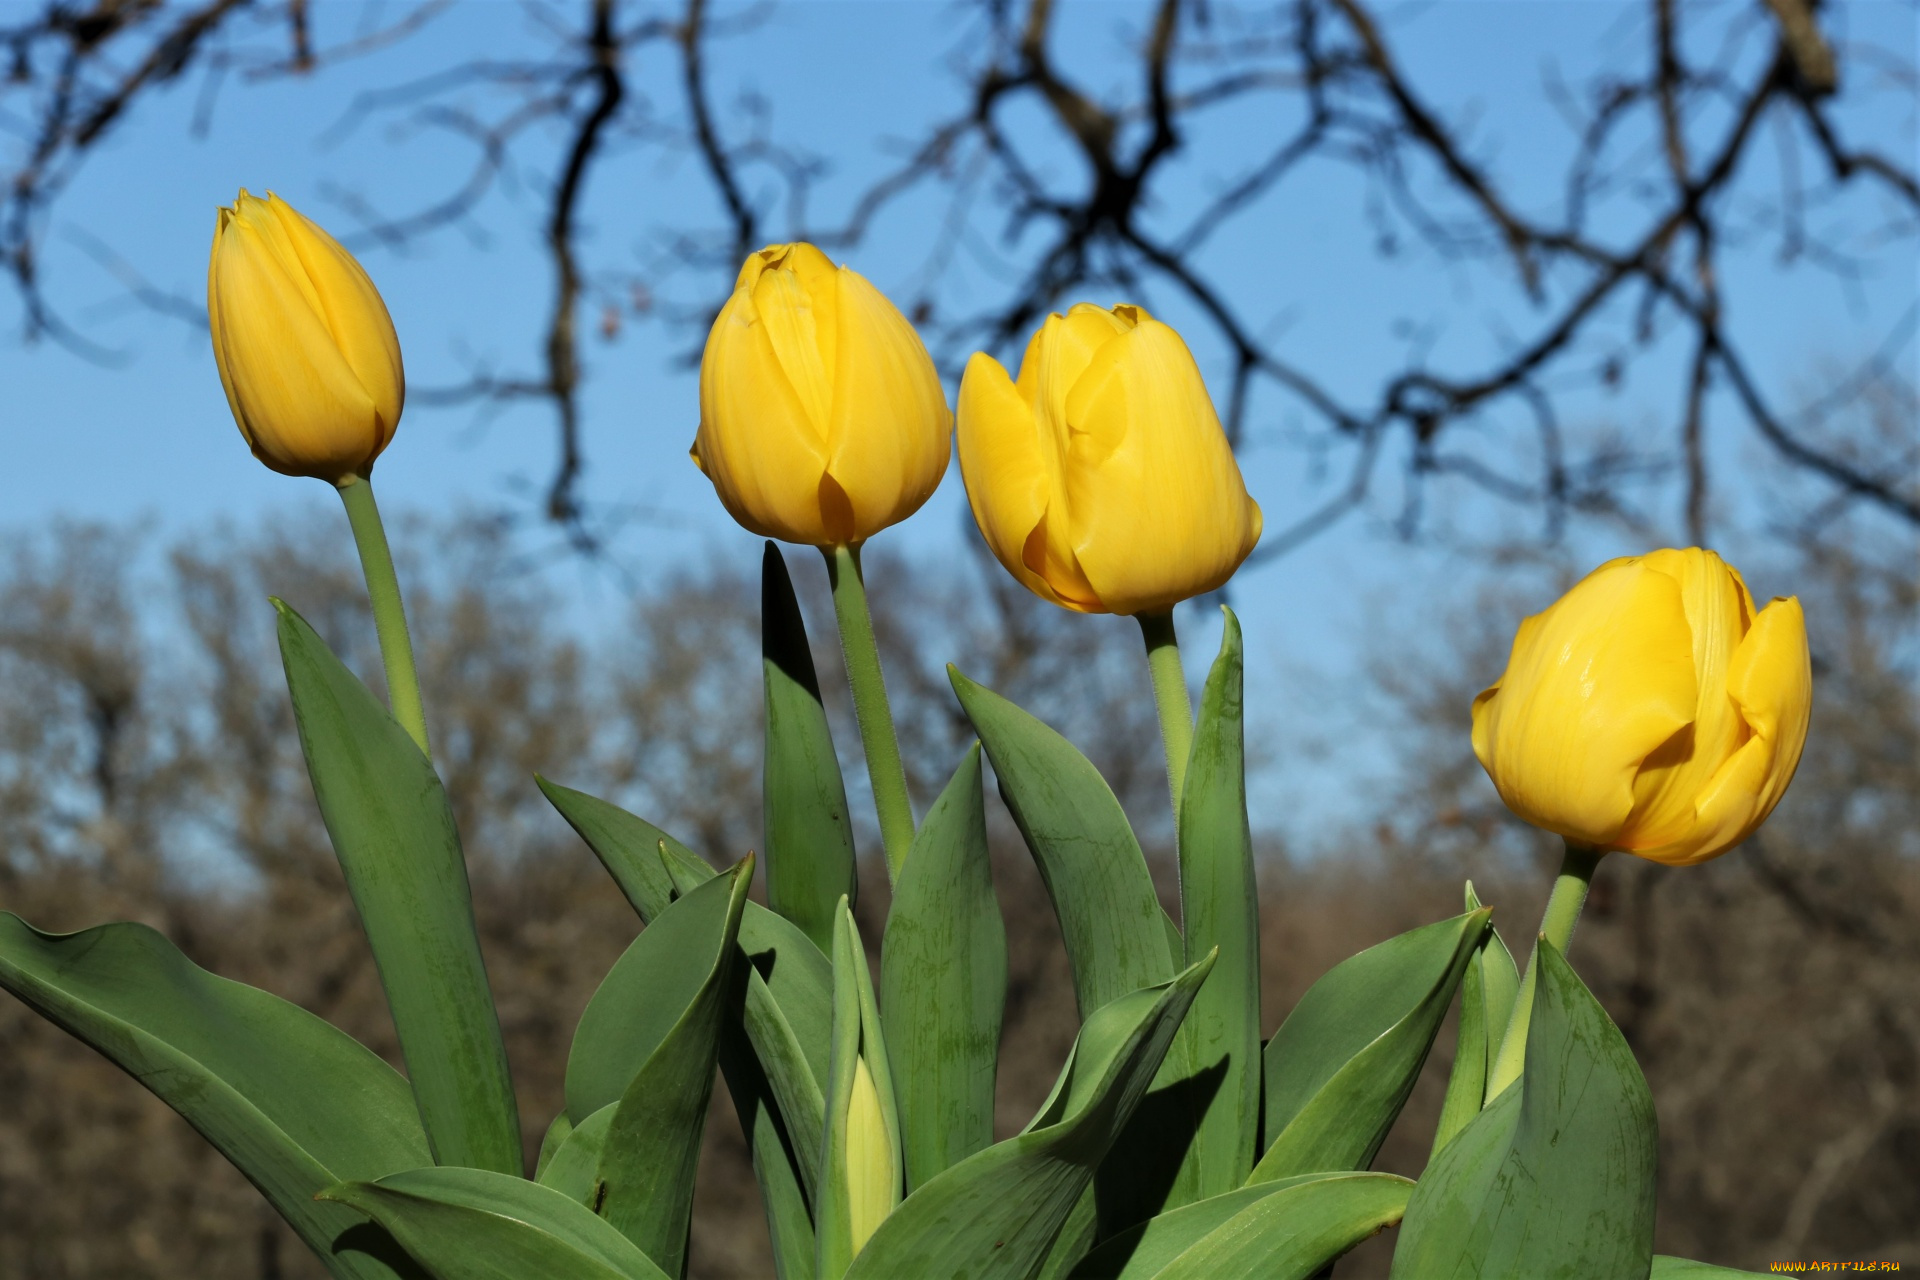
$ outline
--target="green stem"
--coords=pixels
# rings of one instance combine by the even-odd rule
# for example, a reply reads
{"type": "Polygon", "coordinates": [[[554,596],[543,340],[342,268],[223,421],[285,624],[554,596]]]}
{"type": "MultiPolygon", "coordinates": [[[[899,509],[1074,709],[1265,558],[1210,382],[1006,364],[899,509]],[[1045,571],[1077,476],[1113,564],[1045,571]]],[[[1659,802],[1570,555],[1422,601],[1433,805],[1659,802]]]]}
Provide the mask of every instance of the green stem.
{"type": "Polygon", "coordinates": [[[862,575],[858,546],[821,548],[827,562],[844,658],[891,880],[897,880],[915,833],[904,768],[890,711],[862,575]]]}
{"type": "Polygon", "coordinates": [[[360,555],[385,671],[391,714],[430,758],[430,751],[423,706],[403,604],[390,550],[369,479],[350,476],[339,487],[360,555]]]}
{"type": "MultiPolygon", "coordinates": [[[[1565,955],[1602,853],[1568,844],[1538,934],[1565,955]]],[[[1484,1097],[1490,1102],[1521,1076],[1524,1066],[1527,1036],[1537,977],[1539,959],[1537,942],[1516,999],[1484,1097]]]]}
{"type": "Polygon", "coordinates": [[[1177,824],[1193,732],[1193,714],[1171,611],[1165,613],[1137,615],[1145,643],[1165,752],[1171,800],[1177,824]]]}

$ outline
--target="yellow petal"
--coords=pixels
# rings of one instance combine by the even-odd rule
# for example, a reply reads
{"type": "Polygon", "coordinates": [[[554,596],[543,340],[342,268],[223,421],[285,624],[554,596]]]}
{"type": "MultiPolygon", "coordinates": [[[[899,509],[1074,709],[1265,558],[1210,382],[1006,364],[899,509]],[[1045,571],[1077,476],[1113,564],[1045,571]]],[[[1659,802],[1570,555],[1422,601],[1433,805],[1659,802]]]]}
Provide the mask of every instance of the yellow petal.
{"type": "Polygon", "coordinates": [[[1022,397],[1002,366],[986,353],[975,353],[968,363],[959,392],[957,439],[962,476],[974,518],[990,550],[1011,575],[1035,593],[1055,603],[1063,603],[1043,573],[1026,562],[1027,541],[1043,523],[1051,497],[1043,451],[1047,446],[1028,400],[1022,397]]]}
{"type": "Polygon", "coordinates": [[[210,277],[209,307],[216,336],[215,352],[240,427],[261,460],[280,471],[335,480],[366,467],[384,443],[377,405],[344,358],[312,301],[316,295],[295,262],[283,261],[279,252],[285,237],[271,220],[238,215],[226,219],[216,241],[210,277]]]}
{"type": "Polygon", "coordinates": [[[701,424],[692,451],[730,514],[747,529],[763,536],[816,545],[832,545],[820,510],[820,483],[826,470],[823,443],[780,364],[749,292],[736,291],[714,322],[702,360],[700,388],[701,424]]]}
{"type": "Polygon", "coordinates": [[[1191,354],[1175,331],[1135,309],[1137,325],[1099,348],[1068,396],[1067,411],[1071,429],[1065,465],[1065,493],[1074,554],[1093,590],[1110,611],[1123,614],[1159,611],[1224,584],[1252,549],[1259,535],[1259,518],[1191,354]]]}
{"type": "Polygon", "coordinates": [[[856,1057],[854,1078],[847,1116],[848,1214],[851,1249],[856,1255],[899,1202],[899,1172],[895,1160],[892,1139],[865,1056],[856,1057]]]}
{"type": "Polygon", "coordinates": [[[763,273],[752,289],[752,299],[759,326],[785,381],[789,384],[818,440],[825,443],[831,418],[832,384],[829,367],[823,359],[819,331],[821,318],[795,272],[780,267],[763,273]]]}
{"type": "Polygon", "coordinates": [[[297,257],[310,297],[317,300],[317,309],[343,357],[372,400],[381,421],[381,449],[391,440],[404,405],[404,376],[401,351],[391,318],[382,298],[360,263],[326,232],[283,201],[270,195],[265,207],[285,232],[285,239],[297,257]]]}
{"type": "Polygon", "coordinates": [[[1500,684],[1476,701],[1475,750],[1504,800],[1520,817],[1580,844],[1604,848],[1615,839],[1634,806],[1633,781],[1644,759],[1693,720],[1697,690],[1687,616],[1677,579],[1628,558],[1603,565],[1521,629],[1500,684]]]}
{"type": "Polygon", "coordinates": [[[838,317],[837,364],[833,369],[832,416],[828,432],[828,472],[845,493],[852,509],[852,540],[862,540],[916,512],[937,489],[951,457],[953,421],[937,371],[914,328],[891,302],[860,274],[841,267],[833,276],[838,317]]]}

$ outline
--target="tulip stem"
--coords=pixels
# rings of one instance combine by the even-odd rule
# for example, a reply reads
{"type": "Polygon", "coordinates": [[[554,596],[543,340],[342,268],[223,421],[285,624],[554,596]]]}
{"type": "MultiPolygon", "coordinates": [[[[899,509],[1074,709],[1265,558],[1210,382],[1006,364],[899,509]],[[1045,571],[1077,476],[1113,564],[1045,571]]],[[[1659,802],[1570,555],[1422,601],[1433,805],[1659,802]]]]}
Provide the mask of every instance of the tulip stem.
{"type": "MultiPolygon", "coordinates": [[[[1565,956],[1602,853],[1568,844],[1542,920],[1539,935],[1565,956]]],[[[1537,942],[1522,981],[1484,1096],[1489,1103],[1522,1075],[1524,1065],[1528,1030],[1537,981],[1539,951],[1537,942]]]]}
{"type": "Polygon", "coordinates": [[[423,706],[404,607],[388,542],[369,479],[350,475],[339,487],[360,556],[384,666],[391,714],[430,759],[430,751],[423,706]]]}
{"type": "Polygon", "coordinates": [[[905,773],[890,709],[864,584],[858,546],[821,548],[827,562],[843,654],[891,881],[898,878],[914,836],[914,822],[905,773]]]}
{"type": "Polygon", "coordinates": [[[1177,826],[1184,781],[1193,733],[1193,714],[1171,610],[1164,613],[1137,615],[1145,643],[1165,752],[1171,800],[1177,826]]]}

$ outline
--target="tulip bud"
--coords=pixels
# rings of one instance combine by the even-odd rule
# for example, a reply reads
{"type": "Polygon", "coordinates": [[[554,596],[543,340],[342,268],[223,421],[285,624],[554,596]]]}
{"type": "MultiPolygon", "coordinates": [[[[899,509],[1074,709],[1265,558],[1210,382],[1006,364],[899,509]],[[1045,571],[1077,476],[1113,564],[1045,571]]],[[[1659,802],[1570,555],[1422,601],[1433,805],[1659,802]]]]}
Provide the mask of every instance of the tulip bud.
{"type": "Polygon", "coordinates": [[[847,1140],[846,1145],[849,1237],[852,1251],[856,1255],[898,1203],[900,1174],[895,1164],[894,1144],[865,1055],[857,1058],[847,1117],[847,1140]]]}
{"type": "Polygon", "coordinates": [[[1047,600],[1080,612],[1156,613],[1223,585],[1255,546],[1263,526],[1259,507],[1249,496],[1194,360],[1178,334],[1136,306],[1103,309],[1085,303],[1049,317],[1027,346],[1016,384],[997,361],[982,353],[971,358],[959,400],[959,456],[970,503],[981,532],[998,559],[1023,585],[1047,600]]]}
{"type": "Polygon", "coordinates": [[[242,190],[232,208],[220,208],[209,268],[208,308],[214,354],[231,410],[254,455],[275,471],[339,482],[351,476],[365,477],[394,434],[404,402],[404,377],[398,340],[383,301],[361,265],[324,231],[271,193],[262,201],[242,190]]]}
{"type": "Polygon", "coordinates": [[[1746,837],[1765,820],[1790,783],[1804,745],[1811,704],[1810,658],[1802,610],[1797,598],[1777,598],[1758,612],[1740,574],[1712,552],[1695,548],[1613,560],[1599,567],[1548,609],[1520,624],[1505,675],[1473,702],[1473,749],[1507,805],[1523,818],[1585,848],[1623,851],[1669,865],[1691,865],[1715,857],[1746,837]]]}
{"type": "Polygon", "coordinates": [[[905,317],[860,274],[832,263],[814,246],[802,243],[770,246],[749,257],[711,330],[702,360],[700,390],[701,421],[691,455],[736,521],[761,536],[826,547],[856,544],[913,514],[937,488],[948,463],[952,423],[943,388],[925,347],[905,317]]]}

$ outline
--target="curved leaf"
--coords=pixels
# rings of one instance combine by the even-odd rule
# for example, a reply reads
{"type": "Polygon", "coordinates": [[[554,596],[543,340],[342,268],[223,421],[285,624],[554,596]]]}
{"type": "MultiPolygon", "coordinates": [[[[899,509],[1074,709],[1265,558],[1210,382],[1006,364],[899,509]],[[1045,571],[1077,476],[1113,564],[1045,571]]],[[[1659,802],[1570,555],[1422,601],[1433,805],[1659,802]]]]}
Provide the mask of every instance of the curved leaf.
{"type": "Polygon", "coordinates": [[[765,710],[765,757],[763,795],[763,826],[768,902],[774,911],[796,924],[824,952],[832,946],[836,903],[844,896],[853,901],[857,892],[854,845],[844,784],[821,696],[804,622],[785,564],[777,545],[768,540],[763,556],[762,627],[765,710]]]}
{"type": "MultiPolygon", "coordinates": [[[[544,1153],[535,1181],[558,1191],[586,1207],[592,1208],[597,1200],[599,1166],[614,1113],[618,1107],[617,1102],[601,1108],[576,1126],[569,1125],[564,1137],[555,1142],[552,1152],[544,1153]]],[[[556,1125],[567,1118],[563,1112],[556,1125]]]]}
{"type": "Polygon", "coordinates": [[[544,795],[599,859],[643,922],[651,922],[673,901],[675,880],[668,868],[700,882],[716,874],[708,863],[662,830],[612,804],[537,776],[535,780],[544,795]]]}
{"type": "Polygon", "coordinates": [[[1666,1256],[1656,1255],[1652,1261],[1650,1280],[1713,1280],[1717,1277],[1757,1277],[1764,1274],[1715,1266],[1708,1264],[1666,1256]]]}
{"type": "Polygon", "coordinates": [[[1410,1093],[1463,972],[1485,930],[1491,912],[1484,908],[1389,939],[1342,962],[1311,987],[1265,1050],[1266,1126],[1274,1136],[1250,1179],[1262,1181],[1308,1172],[1359,1169],[1370,1163],[1410,1093]]]}
{"type": "Polygon", "coordinates": [[[852,1104],[859,1064],[864,1064],[879,1105],[881,1138],[892,1184],[884,1194],[888,1208],[899,1201],[901,1169],[899,1126],[889,1057],[871,981],[865,950],[845,899],[840,903],[834,941],[833,1051],[828,1081],[821,1171],[818,1175],[815,1219],[818,1280],[838,1280],[865,1242],[858,1236],[856,1193],[849,1163],[854,1159],[871,1158],[871,1152],[856,1149],[852,1104]]]}
{"type": "Polygon", "coordinates": [[[1541,966],[1528,1032],[1526,1069],[1517,1088],[1508,1088],[1460,1132],[1430,1164],[1410,1203],[1391,1271],[1396,1280],[1623,1280],[1648,1276],[1651,1267],[1657,1130],[1651,1096],[1626,1041],[1557,950],[1542,938],[1535,951],[1541,966]]]}
{"type": "Polygon", "coordinates": [[[1328,1178],[1353,1176],[1343,1172],[1307,1174],[1243,1187],[1182,1206],[1122,1231],[1082,1259],[1070,1272],[1072,1280],[1107,1280],[1111,1277],[1133,1280],[1156,1274],[1178,1256],[1246,1208],[1271,1195],[1305,1183],[1328,1178]]]}
{"type": "Polygon", "coordinates": [[[157,931],[134,923],[109,924],[66,936],[42,933],[10,913],[0,913],[0,984],[45,1017],[98,1050],[176,1110],[247,1176],[337,1277],[391,1280],[395,1272],[372,1256],[336,1241],[364,1221],[356,1212],[314,1202],[313,1195],[342,1178],[372,1178],[432,1163],[413,1097],[405,1079],[367,1049],[320,1018],[267,992],[215,976],[193,964],[157,931]]]}
{"type": "MultiPolygon", "coordinates": [[[[1436,1154],[1483,1108],[1485,1091],[1517,990],[1518,978],[1511,957],[1494,928],[1488,927],[1461,981],[1461,1010],[1454,1059],[1430,1157],[1436,1154]]],[[[1465,887],[1465,906],[1470,913],[1482,906],[1469,880],[1465,887]]]]}
{"type": "Polygon", "coordinates": [[[437,1161],[519,1175],[524,1165],[517,1106],[474,920],[469,880],[452,812],[434,768],[415,742],[301,617],[277,599],[279,645],[301,742],[319,808],[376,961],[421,1117],[437,1161]]]}
{"type": "Polygon", "coordinates": [[[1185,928],[1185,955],[1189,963],[1217,947],[1221,956],[1187,1019],[1195,1073],[1215,1079],[1200,1118],[1192,1153],[1196,1196],[1213,1196],[1242,1185],[1252,1168],[1259,1136],[1261,1074],[1258,904],[1244,778],[1242,649],[1239,624],[1230,609],[1222,609],[1225,619],[1220,649],[1203,691],[1181,800],[1178,837],[1181,899],[1185,928]]]}
{"type": "Polygon", "coordinates": [[[992,1145],[995,1077],[1007,978],[1006,935],[990,871],[979,746],[972,746],[917,832],[894,889],[882,945],[882,1018],[899,1108],[908,1188],[916,1187],[960,1160],[992,1145]]]}
{"type": "Polygon", "coordinates": [[[1212,962],[1209,957],[1168,983],[1134,992],[1097,1010],[1084,1024],[1054,1090],[1025,1133],[965,1159],[914,1191],[880,1226],[847,1273],[849,1280],[886,1280],[904,1276],[977,1280],[1020,1280],[1039,1267],[1098,1166],[1138,1106],[1212,962]]]}
{"type": "Polygon", "coordinates": [[[375,1181],[342,1182],[322,1192],[324,1200],[354,1207],[383,1226],[435,1280],[668,1280],[666,1274],[620,1233],[589,1210],[551,1188],[506,1175],[466,1168],[437,1168],[400,1173],[375,1181]]]}

